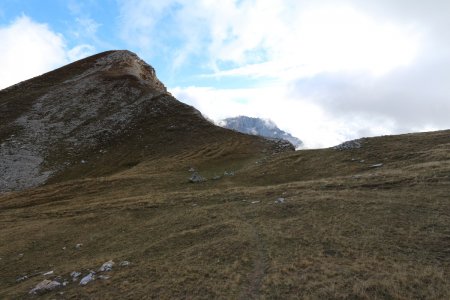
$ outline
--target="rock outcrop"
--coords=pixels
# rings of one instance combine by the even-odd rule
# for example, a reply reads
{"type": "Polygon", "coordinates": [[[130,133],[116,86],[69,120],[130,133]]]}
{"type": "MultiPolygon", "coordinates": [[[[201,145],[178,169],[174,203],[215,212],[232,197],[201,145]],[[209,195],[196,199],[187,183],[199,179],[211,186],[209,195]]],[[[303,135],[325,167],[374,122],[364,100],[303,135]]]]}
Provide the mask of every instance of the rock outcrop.
{"type": "Polygon", "coordinates": [[[293,145],[297,149],[303,147],[303,142],[299,139],[284,131],[278,128],[276,124],[272,121],[258,118],[254,118],[245,116],[238,116],[240,117],[228,118],[220,121],[219,125],[225,128],[231,129],[240,132],[248,134],[261,136],[267,138],[287,141],[293,145]]]}

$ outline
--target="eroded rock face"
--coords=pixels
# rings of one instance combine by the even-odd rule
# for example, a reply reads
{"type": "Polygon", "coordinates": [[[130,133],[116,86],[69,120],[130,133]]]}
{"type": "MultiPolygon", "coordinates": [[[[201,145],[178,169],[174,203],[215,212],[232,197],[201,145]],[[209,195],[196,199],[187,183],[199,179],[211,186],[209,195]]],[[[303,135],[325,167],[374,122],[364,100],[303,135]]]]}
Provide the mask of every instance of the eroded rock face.
{"type": "MultiPolygon", "coordinates": [[[[15,133],[0,141],[0,193],[8,191],[21,190],[43,184],[53,175],[66,166],[63,165],[54,166],[50,160],[52,153],[62,149],[70,156],[87,147],[96,147],[101,141],[109,139],[127,128],[135,117],[146,106],[142,104],[162,94],[167,94],[166,88],[156,77],[154,69],[134,54],[128,51],[114,51],[100,57],[83,72],[73,76],[59,84],[51,85],[44,94],[36,98],[32,103],[31,108],[3,128],[15,133]]],[[[13,86],[16,92],[28,93],[26,82],[13,86]]]]}
{"type": "Polygon", "coordinates": [[[111,72],[108,75],[130,75],[140,79],[141,83],[150,87],[163,93],[167,92],[166,87],[159,80],[156,76],[155,70],[149,65],[135,54],[129,51],[126,50],[122,51],[115,51],[109,55],[101,58],[96,62],[96,66],[91,70],[92,72],[105,71],[111,72]]]}

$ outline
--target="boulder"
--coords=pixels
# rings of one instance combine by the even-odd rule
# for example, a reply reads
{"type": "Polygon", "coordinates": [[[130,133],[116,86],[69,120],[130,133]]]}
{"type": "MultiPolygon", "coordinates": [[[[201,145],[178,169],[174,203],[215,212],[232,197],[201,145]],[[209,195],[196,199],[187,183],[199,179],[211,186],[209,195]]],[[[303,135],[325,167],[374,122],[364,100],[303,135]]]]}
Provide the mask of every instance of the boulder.
{"type": "Polygon", "coordinates": [[[62,285],[59,282],[46,279],[39,283],[31,290],[30,290],[29,294],[33,294],[36,295],[46,293],[46,292],[54,290],[60,287],[62,285]]]}
{"type": "Polygon", "coordinates": [[[111,260],[107,262],[106,262],[99,268],[99,272],[104,272],[111,271],[113,266],[115,263],[111,260]]]}
{"type": "Polygon", "coordinates": [[[70,273],[70,277],[71,276],[73,281],[77,281],[77,278],[82,275],[80,274],[82,273],[74,271],[70,273]]]}
{"type": "Polygon", "coordinates": [[[276,204],[283,204],[285,202],[285,198],[280,198],[282,197],[279,198],[276,200],[275,201],[276,204]]]}
{"type": "Polygon", "coordinates": [[[85,276],[81,279],[79,284],[85,286],[83,285],[87,285],[90,282],[95,280],[95,274],[92,272],[90,273],[89,274],[85,276]]]}
{"type": "Polygon", "coordinates": [[[194,183],[198,183],[206,181],[206,179],[196,172],[195,171],[189,179],[189,182],[194,183]]]}
{"type": "Polygon", "coordinates": [[[119,263],[119,266],[124,267],[125,267],[130,265],[130,262],[128,261],[123,261],[119,263]]]}

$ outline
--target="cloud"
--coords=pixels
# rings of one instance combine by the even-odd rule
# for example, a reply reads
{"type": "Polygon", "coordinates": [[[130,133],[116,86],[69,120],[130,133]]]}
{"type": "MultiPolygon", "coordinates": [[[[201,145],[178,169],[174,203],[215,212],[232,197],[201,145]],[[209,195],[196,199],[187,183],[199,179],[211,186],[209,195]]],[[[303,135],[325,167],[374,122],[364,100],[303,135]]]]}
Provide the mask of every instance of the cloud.
{"type": "Polygon", "coordinates": [[[99,3],[92,1],[83,2],[71,0],[67,2],[67,8],[73,18],[73,20],[69,24],[68,34],[71,41],[88,47],[93,50],[85,53],[93,54],[97,46],[101,48],[111,48],[111,45],[100,39],[98,35],[100,30],[103,25],[91,16],[91,13],[97,10],[104,10],[104,7],[99,7],[99,3]]]}
{"type": "Polygon", "coordinates": [[[5,27],[0,27],[0,64],[0,88],[4,88],[20,81],[43,73],[66,63],[67,59],[63,37],[59,34],[52,32],[46,24],[35,23],[28,16],[21,16],[9,25],[5,27]]]}
{"type": "MultiPolygon", "coordinates": [[[[172,0],[164,1],[148,1],[134,0],[120,1],[118,3],[120,10],[119,20],[120,24],[120,30],[119,34],[126,43],[133,46],[150,51],[155,47],[159,46],[158,51],[164,51],[164,42],[168,41],[174,34],[175,28],[171,29],[172,23],[164,22],[165,19],[170,18],[172,14],[172,10],[176,8],[177,1],[172,0]]],[[[153,52],[156,53],[156,48],[153,52]]]]}
{"type": "Polygon", "coordinates": [[[67,50],[67,54],[69,61],[75,61],[86,57],[94,54],[95,52],[95,47],[91,45],[85,44],[80,45],[76,46],[68,51],[67,50]]]}
{"type": "Polygon", "coordinates": [[[339,1],[303,1],[285,0],[275,3],[269,0],[253,1],[248,0],[215,2],[200,0],[173,0],[150,4],[146,1],[121,1],[124,38],[131,36],[135,44],[150,50],[163,47],[167,63],[181,68],[201,56],[202,73],[191,74],[207,83],[203,86],[178,86],[170,90],[181,100],[193,105],[214,119],[243,114],[273,119],[279,126],[303,139],[309,147],[331,146],[344,140],[365,136],[446,128],[450,128],[450,107],[447,88],[450,82],[450,71],[446,67],[450,61],[450,43],[446,37],[450,22],[447,13],[450,8],[450,1],[439,0],[428,3],[416,0],[380,1],[347,0],[339,1]],[[218,88],[222,79],[244,88],[218,88]],[[217,79],[213,87],[206,87],[212,79],[217,79]]]}
{"type": "Polygon", "coordinates": [[[16,83],[33,77],[49,71],[75,60],[80,59],[95,52],[93,47],[87,44],[77,45],[70,49],[67,46],[63,35],[52,31],[47,24],[37,23],[24,14],[6,26],[0,27],[0,89],[5,88],[16,83]]]}
{"type": "Polygon", "coordinates": [[[83,17],[77,17],[75,20],[77,25],[77,29],[74,33],[78,38],[83,37],[92,39],[96,39],[96,35],[98,30],[98,28],[102,25],[98,23],[93,19],[85,16],[83,17]]]}
{"type": "Polygon", "coordinates": [[[390,133],[398,133],[410,131],[420,131],[428,129],[449,128],[450,124],[449,120],[450,102],[446,87],[450,79],[450,72],[443,67],[432,64],[418,64],[412,66],[399,69],[381,78],[374,78],[367,74],[322,74],[312,78],[300,80],[292,84],[293,94],[303,97],[314,98],[316,103],[335,116],[348,117],[356,115],[369,119],[384,118],[394,124],[390,133]]]}
{"type": "MultiPolygon", "coordinates": [[[[282,129],[301,139],[307,148],[317,148],[335,145],[346,139],[358,137],[357,129],[361,123],[354,119],[339,119],[327,113],[321,106],[306,98],[295,98],[290,95],[289,88],[283,84],[260,87],[236,89],[226,89],[199,87],[179,87],[171,88],[170,92],[178,99],[199,109],[203,114],[217,122],[224,118],[242,115],[271,119],[282,129]]],[[[375,126],[375,123],[366,122],[366,126],[375,126]]]]}
{"type": "Polygon", "coordinates": [[[358,70],[367,70],[375,74],[384,74],[397,67],[409,64],[417,54],[420,37],[420,32],[411,21],[405,24],[397,24],[379,17],[374,17],[347,4],[328,6],[320,5],[312,6],[312,2],[282,1],[274,5],[273,1],[266,0],[256,1],[222,1],[218,2],[202,1],[169,0],[162,2],[134,1],[120,1],[121,17],[124,39],[131,39],[133,44],[150,50],[163,44],[170,49],[177,65],[187,60],[187,57],[201,54],[216,76],[264,76],[277,77],[286,75],[293,76],[311,76],[325,71],[358,70]]]}

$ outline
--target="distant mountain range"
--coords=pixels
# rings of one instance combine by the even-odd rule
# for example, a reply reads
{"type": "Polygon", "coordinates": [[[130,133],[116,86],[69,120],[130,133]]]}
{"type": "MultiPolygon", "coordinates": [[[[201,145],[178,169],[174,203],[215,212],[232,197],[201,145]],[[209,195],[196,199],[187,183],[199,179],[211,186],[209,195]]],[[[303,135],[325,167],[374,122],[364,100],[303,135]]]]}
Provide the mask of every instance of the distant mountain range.
{"type": "Polygon", "coordinates": [[[239,116],[237,117],[222,119],[219,123],[220,126],[240,132],[248,134],[262,136],[267,138],[276,139],[281,139],[286,140],[293,144],[295,148],[299,148],[303,146],[303,142],[299,139],[284,131],[278,128],[276,124],[273,121],[264,119],[245,116],[239,116]]]}

